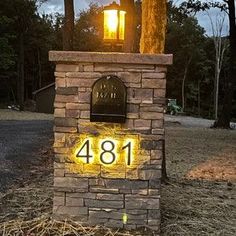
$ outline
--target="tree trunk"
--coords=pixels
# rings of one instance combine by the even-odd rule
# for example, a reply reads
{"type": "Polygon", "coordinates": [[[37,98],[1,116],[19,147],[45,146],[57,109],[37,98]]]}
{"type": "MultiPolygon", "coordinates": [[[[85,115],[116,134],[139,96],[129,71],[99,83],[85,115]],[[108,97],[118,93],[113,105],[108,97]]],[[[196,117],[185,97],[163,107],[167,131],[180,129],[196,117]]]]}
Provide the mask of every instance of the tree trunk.
{"type": "Polygon", "coordinates": [[[38,88],[41,88],[42,86],[42,73],[41,62],[40,55],[40,51],[38,48],[37,52],[37,56],[38,68],[38,88]]]}
{"type": "Polygon", "coordinates": [[[125,35],[124,48],[124,52],[133,52],[134,50],[135,29],[135,9],[134,0],[120,0],[121,7],[126,11],[125,24],[125,35]]]}
{"type": "Polygon", "coordinates": [[[74,7],[73,0],[64,0],[65,14],[65,21],[63,29],[63,50],[68,51],[73,50],[73,46],[74,28],[74,7]]]}
{"type": "Polygon", "coordinates": [[[226,78],[225,85],[225,89],[223,103],[223,108],[218,120],[215,122],[214,127],[219,128],[230,128],[230,124],[232,109],[232,105],[233,95],[236,85],[236,36],[236,32],[235,11],[235,1],[233,0],[228,0],[227,3],[228,3],[229,13],[230,31],[229,35],[230,45],[230,69],[228,77],[226,78]]]}
{"type": "Polygon", "coordinates": [[[17,90],[17,94],[19,106],[20,106],[20,110],[23,110],[24,108],[24,35],[22,32],[19,36],[19,47],[18,64],[18,75],[17,90]]]}
{"type": "Polygon", "coordinates": [[[192,57],[190,57],[185,67],[183,78],[182,85],[182,111],[186,110],[185,109],[185,84],[187,76],[189,66],[191,62],[192,57]]]}
{"type": "Polygon", "coordinates": [[[201,82],[199,78],[198,83],[198,117],[201,117],[201,89],[200,91],[201,87],[201,82]]]}
{"type": "Polygon", "coordinates": [[[143,0],[142,3],[142,31],[140,45],[140,52],[143,53],[156,54],[160,54],[164,53],[165,41],[166,28],[167,20],[167,4],[166,0],[143,0]]]}
{"type": "Polygon", "coordinates": [[[218,105],[219,89],[219,79],[220,73],[219,62],[219,58],[216,58],[215,73],[214,88],[214,113],[215,111],[214,117],[216,121],[218,117],[218,105]]]}

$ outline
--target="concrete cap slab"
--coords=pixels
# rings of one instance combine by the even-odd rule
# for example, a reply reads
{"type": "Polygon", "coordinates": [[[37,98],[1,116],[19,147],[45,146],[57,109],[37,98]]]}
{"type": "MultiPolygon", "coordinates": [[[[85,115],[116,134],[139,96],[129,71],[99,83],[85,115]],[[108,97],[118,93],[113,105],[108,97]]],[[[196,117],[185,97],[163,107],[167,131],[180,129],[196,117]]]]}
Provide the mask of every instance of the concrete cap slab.
{"type": "Polygon", "coordinates": [[[130,64],[142,64],[163,65],[171,65],[173,62],[173,55],[171,54],[150,54],[128,53],[106,52],[90,52],[68,51],[50,51],[49,54],[49,60],[58,63],[85,63],[89,62],[98,63],[107,63],[130,64]]]}

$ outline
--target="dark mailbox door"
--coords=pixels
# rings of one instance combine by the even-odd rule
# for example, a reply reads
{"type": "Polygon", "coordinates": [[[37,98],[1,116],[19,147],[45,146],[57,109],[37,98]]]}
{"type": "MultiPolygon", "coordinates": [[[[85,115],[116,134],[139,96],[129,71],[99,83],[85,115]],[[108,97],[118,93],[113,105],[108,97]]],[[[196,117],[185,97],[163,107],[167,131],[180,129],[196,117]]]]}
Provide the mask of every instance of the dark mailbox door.
{"type": "Polygon", "coordinates": [[[91,108],[90,121],[94,122],[98,121],[99,122],[104,122],[123,123],[125,122],[126,114],[126,99],[127,95],[126,88],[123,82],[116,76],[112,75],[108,75],[101,78],[97,80],[94,84],[92,88],[91,101],[91,108]]]}

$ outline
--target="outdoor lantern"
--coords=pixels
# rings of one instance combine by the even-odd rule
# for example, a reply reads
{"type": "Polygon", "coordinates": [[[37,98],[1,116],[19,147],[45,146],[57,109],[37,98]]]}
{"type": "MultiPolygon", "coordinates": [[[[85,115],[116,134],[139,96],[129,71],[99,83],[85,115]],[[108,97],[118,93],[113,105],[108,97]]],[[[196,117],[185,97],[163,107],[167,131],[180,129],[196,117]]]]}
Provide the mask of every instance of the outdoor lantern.
{"type": "Polygon", "coordinates": [[[121,9],[120,5],[119,5],[115,2],[114,2],[108,6],[104,7],[104,40],[105,42],[116,43],[121,43],[124,41],[125,33],[125,16],[126,12],[125,11],[121,9]]]}

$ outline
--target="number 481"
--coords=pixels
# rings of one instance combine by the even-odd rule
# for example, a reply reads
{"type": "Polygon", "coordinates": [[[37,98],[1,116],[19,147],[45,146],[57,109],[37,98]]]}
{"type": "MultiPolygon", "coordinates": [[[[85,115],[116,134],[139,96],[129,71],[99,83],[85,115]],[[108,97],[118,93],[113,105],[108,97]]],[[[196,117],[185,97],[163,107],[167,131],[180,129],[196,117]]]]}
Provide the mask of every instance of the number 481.
{"type": "MultiPolygon", "coordinates": [[[[101,163],[106,164],[112,164],[116,161],[117,157],[115,151],[114,153],[115,148],[115,144],[113,141],[109,140],[106,140],[101,143],[100,152],[99,158],[100,158],[101,163]]],[[[86,163],[89,164],[91,159],[93,159],[93,157],[91,154],[90,156],[91,150],[90,140],[86,140],[83,144],[79,150],[76,155],[76,157],[81,158],[85,158],[86,163]]],[[[132,146],[131,142],[129,142],[124,146],[122,147],[122,151],[123,150],[127,149],[127,165],[131,165],[131,151],[132,146]]]]}

